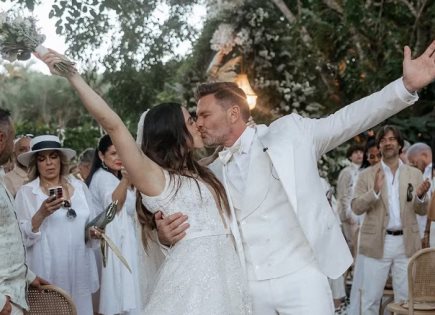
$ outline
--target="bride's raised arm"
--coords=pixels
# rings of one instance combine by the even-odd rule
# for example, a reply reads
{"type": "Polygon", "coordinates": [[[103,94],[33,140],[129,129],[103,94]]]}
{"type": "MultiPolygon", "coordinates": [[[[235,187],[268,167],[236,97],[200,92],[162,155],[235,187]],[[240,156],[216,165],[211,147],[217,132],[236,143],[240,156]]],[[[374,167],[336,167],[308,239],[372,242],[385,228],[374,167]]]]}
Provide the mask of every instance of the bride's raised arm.
{"type": "Polygon", "coordinates": [[[53,68],[53,65],[60,60],[61,55],[51,49],[44,57],[36,56],[47,64],[52,74],[66,77],[73,88],[78,92],[79,96],[88,112],[97,120],[110,136],[115,147],[128,173],[132,183],[138,190],[150,196],[157,195],[164,189],[164,176],[161,167],[144,155],[140,148],[139,149],[133,137],[121,119],[110,107],[84,80],[78,73],[67,75],[62,75],[53,68]]]}

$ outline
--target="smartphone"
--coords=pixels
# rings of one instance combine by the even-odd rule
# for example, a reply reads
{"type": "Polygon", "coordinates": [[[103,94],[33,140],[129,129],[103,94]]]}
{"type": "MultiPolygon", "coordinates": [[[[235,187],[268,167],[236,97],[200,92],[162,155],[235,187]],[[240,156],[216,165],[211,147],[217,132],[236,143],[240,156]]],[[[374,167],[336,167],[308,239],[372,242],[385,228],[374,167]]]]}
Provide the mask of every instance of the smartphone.
{"type": "Polygon", "coordinates": [[[63,187],[61,186],[56,186],[48,189],[49,194],[50,198],[51,196],[55,196],[56,198],[54,199],[58,199],[63,197],[63,187]]]}

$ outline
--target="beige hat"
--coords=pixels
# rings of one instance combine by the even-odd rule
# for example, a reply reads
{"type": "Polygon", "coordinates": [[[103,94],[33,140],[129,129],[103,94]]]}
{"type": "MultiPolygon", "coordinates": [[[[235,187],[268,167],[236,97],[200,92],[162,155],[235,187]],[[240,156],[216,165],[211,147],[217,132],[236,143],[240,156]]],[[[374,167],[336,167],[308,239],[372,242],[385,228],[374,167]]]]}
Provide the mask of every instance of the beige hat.
{"type": "Polygon", "coordinates": [[[30,144],[31,150],[27,152],[21,154],[16,158],[23,166],[28,166],[31,159],[34,154],[41,151],[54,150],[60,151],[66,156],[69,161],[77,154],[74,150],[67,148],[62,148],[61,143],[58,137],[53,135],[42,135],[36,137],[32,139],[30,144]]]}

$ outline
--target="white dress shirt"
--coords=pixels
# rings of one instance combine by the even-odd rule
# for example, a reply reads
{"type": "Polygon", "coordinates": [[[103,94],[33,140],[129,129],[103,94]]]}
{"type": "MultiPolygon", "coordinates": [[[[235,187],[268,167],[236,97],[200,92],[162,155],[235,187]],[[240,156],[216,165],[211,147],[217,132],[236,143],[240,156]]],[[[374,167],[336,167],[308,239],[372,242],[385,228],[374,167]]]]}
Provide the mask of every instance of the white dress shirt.
{"type": "Polygon", "coordinates": [[[226,166],[227,168],[227,175],[229,180],[234,187],[236,187],[241,194],[244,194],[248,174],[249,170],[250,158],[250,154],[249,154],[254,138],[256,132],[254,126],[250,126],[252,127],[247,127],[237,141],[233,144],[232,148],[239,146],[241,147],[233,153],[232,158],[228,162],[226,166]]]}
{"type": "Polygon", "coordinates": [[[383,169],[385,176],[385,183],[384,183],[387,187],[388,195],[389,221],[387,226],[387,230],[402,230],[402,225],[400,215],[400,203],[399,186],[399,182],[400,170],[403,164],[403,163],[399,158],[399,166],[394,175],[390,168],[381,160],[381,165],[383,169]]]}
{"type": "Polygon", "coordinates": [[[431,183],[431,187],[429,191],[430,196],[434,191],[435,193],[435,176],[433,179],[432,176],[432,163],[428,164],[430,165],[427,165],[424,171],[423,176],[424,179],[429,179],[429,180],[431,183]]]}

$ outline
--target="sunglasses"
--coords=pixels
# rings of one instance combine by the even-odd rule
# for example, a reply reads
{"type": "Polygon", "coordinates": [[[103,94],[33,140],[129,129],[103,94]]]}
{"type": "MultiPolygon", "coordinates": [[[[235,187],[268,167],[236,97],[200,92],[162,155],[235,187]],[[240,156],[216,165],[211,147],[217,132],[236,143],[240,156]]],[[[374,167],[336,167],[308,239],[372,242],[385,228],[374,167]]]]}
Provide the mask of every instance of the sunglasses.
{"type": "Polygon", "coordinates": [[[413,193],[412,195],[414,189],[411,183],[408,184],[407,193],[407,200],[406,198],[407,202],[408,202],[412,201],[413,197],[413,193]]]}
{"type": "Polygon", "coordinates": [[[63,205],[64,208],[66,208],[67,212],[66,214],[67,218],[71,220],[77,217],[77,215],[76,211],[72,208],[71,207],[71,202],[67,200],[64,200],[63,205]]]}

